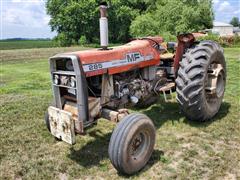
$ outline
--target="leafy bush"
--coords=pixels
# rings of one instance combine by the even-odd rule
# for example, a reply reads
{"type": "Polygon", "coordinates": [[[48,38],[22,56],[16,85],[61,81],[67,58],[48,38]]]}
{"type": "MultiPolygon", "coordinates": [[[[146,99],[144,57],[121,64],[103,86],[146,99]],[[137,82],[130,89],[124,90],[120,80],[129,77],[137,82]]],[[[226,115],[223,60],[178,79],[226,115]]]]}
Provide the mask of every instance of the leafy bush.
{"type": "Polygon", "coordinates": [[[87,44],[87,40],[86,35],[85,37],[84,35],[80,37],[79,42],[80,45],[86,45],[87,44]]]}
{"type": "Polygon", "coordinates": [[[226,37],[228,36],[224,37],[221,37],[217,35],[209,34],[208,36],[200,37],[199,37],[196,39],[200,41],[203,40],[211,40],[216,42],[220,44],[221,46],[226,47],[239,47],[240,45],[240,37],[236,35],[237,36],[232,36],[226,37]]]}
{"type": "Polygon", "coordinates": [[[169,32],[174,35],[181,33],[190,32],[195,32],[204,29],[212,27],[213,18],[212,5],[211,0],[195,0],[186,2],[181,0],[170,0],[164,1],[156,0],[154,6],[148,8],[146,13],[144,13],[139,16],[137,16],[131,24],[130,28],[130,32],[133,37],[139,36],[154,35],[159,35],[165,32],[169,32]]]}
{"type": "Polygon", "coordinates": [[[64,47],[71,46],[72,42],[72,39],[68,38],[68,36],[64,33],[59,33],[56,37],[55,36],[53,40],[55,45],[56,46],[60,46],[64,47]]]}
{"type": "Polygon", "coordinates": [[[240,36],[235,35],[233,41],[233,46],[238,47],[240,47],[240,36]]]}
{"type": "Polygon", "coordinates": [[[168,32],[163,32],[165,33],[161,33],[160,36],[163,37],[164,41],[167,42],[177,42],[177,36],[173,35],[172,34],[168,32]]]}

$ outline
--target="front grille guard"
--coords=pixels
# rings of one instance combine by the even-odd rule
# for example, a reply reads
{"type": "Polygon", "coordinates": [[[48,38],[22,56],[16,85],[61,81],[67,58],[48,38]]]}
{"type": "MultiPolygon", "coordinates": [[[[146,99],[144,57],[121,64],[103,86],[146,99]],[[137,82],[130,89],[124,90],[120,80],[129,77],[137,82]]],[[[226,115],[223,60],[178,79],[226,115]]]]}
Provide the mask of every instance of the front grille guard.
{"type": "MultiPolygon", "coordinates": [[[[77,92],[76,90],[77,103],[78,115],[79,127],[75,127],[76,131],[78,131],[78,133],[84,133],[84,124],[88,124],[89,120],[88,96],[87,82],[86,79],[80,59],[75,55],[57,55],[55,56],[54,56],[49,59],[50,67],[51,79],[53,74],[53,73],[57,71],[56,65],[56,61],[65,58],[71,59],[73,64],[74,70],[74,72],[76,76],[76,86],[77,92]]],[[[54,106],[62,110],[63,108],[63,104],[60,91],[60,87],[56,86],[52,83],[53,96],[54,100],[54,106]]]]}

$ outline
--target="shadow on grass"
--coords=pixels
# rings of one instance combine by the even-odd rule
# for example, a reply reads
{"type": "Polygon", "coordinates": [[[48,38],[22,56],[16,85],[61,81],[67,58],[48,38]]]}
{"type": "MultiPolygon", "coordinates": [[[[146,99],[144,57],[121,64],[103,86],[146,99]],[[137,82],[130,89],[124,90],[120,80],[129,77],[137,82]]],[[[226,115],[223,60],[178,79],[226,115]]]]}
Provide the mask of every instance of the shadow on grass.
{"type": "Polygon", "coordinates": [[[81,148],[77,150],[75,150],[73,146],[70,150],[69,158],[70,158],[75,161],[82,166],[86,167],[99,166],[101,161],[104,159],[108,158],[108,145],[111,137],[111,133],[105,134],[103,135],[101,131],[97,130],[87,133],[95,139],[92,141],[90,141],[81,148]]]}
{"type": "Polygon", "coordinates": [[[118,172],[118,175],[123,178],[125,179],[126,178],[130,178],[136,176],[138,176],[147,171],[156,163],[160,161],[164,162],[165,160],[161,157],[164,157],[164,152],[160,150],[156,149],[155,148],[152,154],[152,155],[147,163],[143,168],[144,169],[142,169],[133,175],[128,175],[122,174],[118,172]]]}
{"type": "Polygon", "coordinates": [[[226,116],[229,112],[229,110],[231,106],[231,104],[227,102],[223,102],[219,111],[215,117],[210,120],[205,122],[191,121],[185,118],[185,116],[180,112],[178,103],[176,102],[170,102],[166,103],[159,103],[155,105],[154,104],[151,108],[144,111],[142,112],[145,114],[150,118],[152,119],[157,129],[161,127],[164,123],[168,121],[172,121],[172,124],[179,122],[183,117],[184,121],[183,119],[183,123],[188,124],[194,127],[206,127],[212,123],[216,121],[220,120],[226,116]]]}
{"type": "Polygon", "coordinates": [[[227,102],[223,102],[218,113],[217,113],[215,117],[212,118],[212,119],[205,122],[200,122],[187,120],[185,117],[184,122],[184,123],[188,124],[194,127],[206,127],[213,123],[213,122],[218,121],[224,118],[229,112],[229,110],[231,106],[231,104],[227,102]]]}
{"type": "MultiPolygon", "coordinates": [[[[161,127],[164,123],[171,120],[173,124],[179,122],[180,119],[184,118],[183,123],[185,123],[195,127],[206,127],[212,123],[212,122],[220,120],[225,117],[228,113],[231,105],[226,102],[223,103],[218,114],[210,121],[204,122],[195,122],[187,120],[179,111],[179,107],[177,102],[171,102],[167,103],[158,103],[143,111],[142,112],[152,119],[157,129],[161,127]]],[[[78,150],[71,148],[70,155],[69,153],[69,158],[75,161],[80,165],[89,168],[89,167],[98,166],[100,167],[105,165],[100,162],[108,157],[108,145],[111,137],[111,133],[105,134],[98,130],[94,130],[87,133],[95,139],[89,142],[78,150]]],[[[149,168],[156,163],[160,161],[162,156],[164,155],[164,151],[154,150],[151,158],[145,168],[137,174],[141,173],[149,168]]],[[[106,166],[105,169],[109,169],[106,166]]]]}
{"type": "MultiPolygon", "coordinates": [[[[111,137],[111,133],[106,134],[102,136],[97,135],[97,133],[93,132],[89,134],[97,139],[93,141],[89,142],[83,147],[78,150],[76,150],[72,147],[70,150],[70,154],[67,156],[71,159],[75,161],[80,165],[86,168],[88,168],[96,166],[100,167],[100,169],[105,165],[100,163],[104,159],[108,158],[108,145],[111,137]]],[[[163,151],[156,149],[154,149],[154,150],[151,157],[146,165],[142,170],[135,174],[136,175],[146,171],[151,168],[154,164],[162,160],[164,153],[163,151]]],[[[124,175],[119,173],[120,176],[127,177],[131,177],[124,175]]],[[[106,169],[108,169],[107,166],[106,169]]]]}

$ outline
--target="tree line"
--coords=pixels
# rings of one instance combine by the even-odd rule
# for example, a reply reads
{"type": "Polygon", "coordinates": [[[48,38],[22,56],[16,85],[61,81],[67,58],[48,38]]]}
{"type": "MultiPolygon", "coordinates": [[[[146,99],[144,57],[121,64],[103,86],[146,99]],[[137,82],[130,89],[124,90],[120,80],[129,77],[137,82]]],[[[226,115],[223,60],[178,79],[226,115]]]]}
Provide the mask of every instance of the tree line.
{"type": "MultiPolygon", "coordinates": [[[[134,37],[152,36],[156,35],[169,36],[177,35],[179,33],[188,32],[192,32],[212,27],[214,17],[213,12],[213,5],[212,0],[110,0],[106,2],[109,4],[108,14],[109,20],[109,40],[113,43],[125,42],[134,37]]],[[[99,8],[100,0],[47,0],[46,5],[47,13],[51,16],[50,25],[52,30],[57,32],[58,34],[55,39],[63,46],[67,46],[73,44],[78,44],[82,42],[93,43],[99,43],[99,8]]]]}

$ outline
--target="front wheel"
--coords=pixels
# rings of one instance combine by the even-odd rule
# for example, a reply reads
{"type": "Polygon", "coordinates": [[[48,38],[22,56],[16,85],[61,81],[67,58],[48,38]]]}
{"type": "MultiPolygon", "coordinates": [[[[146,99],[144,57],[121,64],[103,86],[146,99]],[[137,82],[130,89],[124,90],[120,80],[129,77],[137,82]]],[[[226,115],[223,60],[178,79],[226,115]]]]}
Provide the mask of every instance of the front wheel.
{"type": "Polygon", "coordinates": [[[178,72],[178,76],[176,82],[177,99],[180,105],[181,110],[186,116],[189,120],[205,121],[210,119],[217,114],[221,105],[223,98],[225,89],[226,81],[226,65],[223,50],[216,42],[210,41],[202,41],[197,45],[187,50],[182,59],[178,72]]]}
{"type": "Polygon", "coordinates": [[[142,114],[130,114],[124,118],[117,126],[112,134],[108,150],[110,159],[114,167],[121,173],[130,175],[135,173],[143,168],[146,164],[150,158],[153,151],[154,146],[155,142],[155,128],[151,120],[146,116],[142,114]]]}

